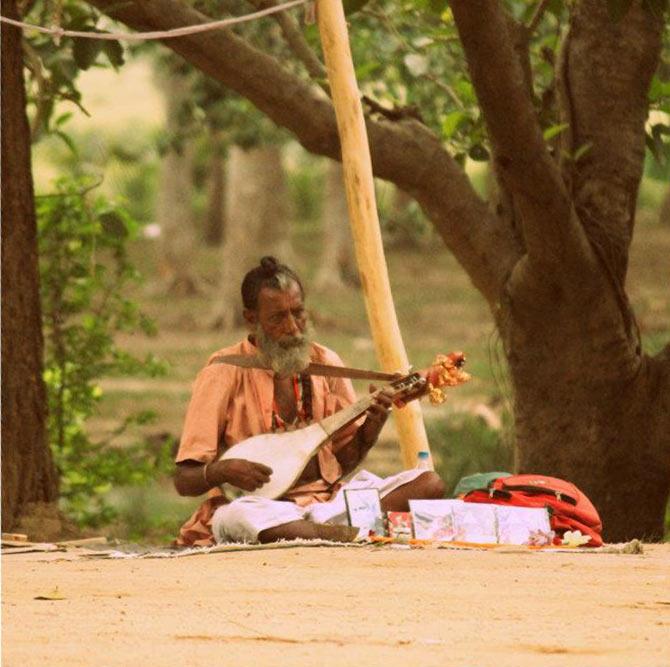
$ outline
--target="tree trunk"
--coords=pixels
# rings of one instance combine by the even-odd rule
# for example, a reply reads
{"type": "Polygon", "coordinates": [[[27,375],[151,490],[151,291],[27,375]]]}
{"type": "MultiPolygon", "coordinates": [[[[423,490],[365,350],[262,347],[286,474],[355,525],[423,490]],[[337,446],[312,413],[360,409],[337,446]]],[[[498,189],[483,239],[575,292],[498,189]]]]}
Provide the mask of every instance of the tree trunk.
{"type": "Polygon", "coordinates": [[[246,149],[235,146],[229,152],[226,189],[226,202],[227,218],[226,237],[222,253],[222,270],[220,288],[217,293],[217,303],[214,310],[214,325],[228,330],[242,323],[242,313],[240,286],[245,273],[256,265],[262,256],[269,254],[276,256],[279,261],[290,265],[293,261],[288,206],[288,195],[281,158],[281,148],[277,146],[265,146],[246,149]]]}
{"type": "Polygon", "coordinates": [[[670,227],[670,187],[668,187],[662,203],[659,214],[659,221],[662,226],[670,227]]]}
{"type": "MultiPolygon", "coordinates": [[[[582,2],[573,5],[562,64],[563,112],[570,125],[562,154],[574,156],[581,147],[589,147],[582,157],[563,162],[563,174],[573,208],[555,219],[548,210],[541,224],[566,229],[577,222],[579,232],[554,249],[545,246],[542,257],[519,263],[499,316],[514,385],[518,465],[522,472],[544,473],[572,480],[590,496],[602,516],[606,540],[621,541],[635,537],[653,540],[663,539],[665,509],[670,489],[670,371],[667,354],[652,359],[642,353],[639,332],[624,286],[633,229],[636,199],[643,168],[647,88],[656,67],[661,27],[648,11],[637,4],[619,24],[610,21],[605,3],[582,2]],[[622,50],[628,54],[625,65],[611,72],[611,64],[622,50]],[[575,249],[566,262],[556,260],[570,245],[575,249]]],[[[551,239],[552,231],[546,226],[546,239],[551,239]]]]}
{"type": "Polygon", "coordinates": [[[531,287],[529,281],[511,296],[510,303],[499,312],[499,322],[508,356],[515,395],[515,421],[518,471],[559,476],[574,482],[591,498],[601,514],[607,541],[623,541],[635,537],[653,540],[662,539],[664,514],[670,487],[670,387],[666,360],[639,356],[629,342],[623,321],[612,317],[610,308],[604,307],[598,290],[586,287],[580,292],[568,289],[560,276],[545,276],[531,287]]]}
{"type": "Polygon", "coordinates": [[[223,242],[225,226],[225,205],[224,201],[225,191],[225,151],[219,130],[210,130],[210,144],[209,169],[207,191],[207,207],[204,240],[208,246],[219,246],[223,242]]]}
{"type": "Polygon", "coordinates": [[[395,187],[392,194],[388,235],[390,243],[397,247],[417,247],[417,239],[412,234],[410,217],[411,213],[410,205],[414,202],[414,198],[401,188],[395,187]]]}
{"type": "Polygon", "coordinates": [[[333,289],[340,289],[347,285],[359,285],[357,269],[353,252],[353,244],[348,217],[347,203],[341,164],[330,160],[327,167],[322,218],[322,250],[319,270],[315,279],[315,289],[322,291],[333,289]]]}
{"type": "MultiPolygon", "coordinates": [[[[20,30],[3,24],[1,29],[2,59],[2,190],[1,203],[4,223],[2,237],[2,282],[4,294],[2,301],[2,530],[7,531],[14,527],[29,503],[56,502],[58,490],[56,473],[46,438],[46,398],[42,375],[43,352],[37,248],[37,234],[30,160],[30,133],[25,111],[25,94],[20,30]]],[[[15,0],[3,2],[3,15],[18,19],[15,0]]]]}
{"type": "Polygon", "coordinates": [[[192,206],[194,145],[188,133],[188,127],[184,127],[184,105],[188,101],[191,90],[188,79],[183,74],[170,71],[162,71],[158,77],[164,93],[166,108],[166,135],[169,142],[162,157],[156,204],[156,222],[161,226],[161,254],[159,268],[163,283],[162,289],[174,294],[186,295],[198,292],[197,282],[193,269],[198,243],[192,206]]]}

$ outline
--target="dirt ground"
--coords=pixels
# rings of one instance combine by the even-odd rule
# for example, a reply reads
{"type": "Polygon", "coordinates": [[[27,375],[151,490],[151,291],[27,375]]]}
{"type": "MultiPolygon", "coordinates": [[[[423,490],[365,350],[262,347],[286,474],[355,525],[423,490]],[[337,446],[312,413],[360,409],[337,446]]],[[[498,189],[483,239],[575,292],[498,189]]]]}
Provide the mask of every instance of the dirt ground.
{"type": "Polygon", "coordinates": [[[598,666],[667,667],[670,663],[670,544],[645,546],[644,555],[502,551],[409,550],[382,548],[306,548],[202,555],[168,560],[87,560],[68,553],[8,555],[2,556],[2,664],[11,667],[34,665],[75,666],[250,665],[258,666],[375,665],[411,667],[486,666],[598,666]],[[38,600],[55,592],[64,599],[38,600]]]}

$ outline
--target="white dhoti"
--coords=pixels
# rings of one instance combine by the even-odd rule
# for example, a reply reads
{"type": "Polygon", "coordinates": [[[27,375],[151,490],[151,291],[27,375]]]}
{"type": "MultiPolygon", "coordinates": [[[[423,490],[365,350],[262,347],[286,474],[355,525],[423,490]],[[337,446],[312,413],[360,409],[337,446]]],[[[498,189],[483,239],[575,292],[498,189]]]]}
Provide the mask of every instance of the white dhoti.
{"type": "Polygon", "coordinates": [[[264,530],[298,520],[306,520],[324,524],[347,525],[348,521],[344,494],[344,490],[352,489],[373,488],[378,489],[381,499],[398,488],[414,480],[426,471],[417,469],[411,469],[385,478],[381,478],[365,470],[359,472],[339,490],[332,500],[325,502],[315,502],[301,507],[290,501],[273,500],[254,496],[243,496],[217,509],[212,518],[212,532],[217,543],[232,542],[257,542],[259,533],[264,530]]]}

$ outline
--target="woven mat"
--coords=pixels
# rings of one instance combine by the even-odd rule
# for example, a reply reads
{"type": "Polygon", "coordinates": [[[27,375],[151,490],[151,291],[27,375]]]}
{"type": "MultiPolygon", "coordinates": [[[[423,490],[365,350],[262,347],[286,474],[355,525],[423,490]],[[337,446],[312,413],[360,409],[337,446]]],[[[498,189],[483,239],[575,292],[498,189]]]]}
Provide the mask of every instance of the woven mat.
{"type": "Polygon", "coordinates": [[[215,553],[302,548],[328,547],[333,548],[367,548],[371,550],[434,550],[439,549],[492,551],[498,553],[528,553],[643,554],[643,544],[638,540],[617,544],[610,544],[597,548],[573,547],[530,547],[522,545],[509,545],[462,543],[414,540],[410,543],[394,541],[387,538],[371,542],[347,543],[332,542],[327,540],[307,540],[299,539],[265,544],[229,543],[206,547],[177,548],[167,547],[149,547],[133,544],[116,545],[113,549],[103,542],[92,544],[93,540],[86,540],[58,543],[11,543],[3,541],[2,555],[42,552],[65,552],[83,558],[96,559],[177,558],[215,553]]]}
{"type": "Polygon", "coordinates": [[[229,543],[207,547],[198,547],[174,549],[121,550],[117,549],[102,550],[93,552],[89,551],[81,556],[88,558],[123,559],[154,558],[176,558],[217,553],[298,548],[328,547],[333,548],[366,548],[370,550],[411,550],[415,549],[426,550],[440,549],[493,551],[499,553],[526,553],[635,554],[643,554],[643,544],[638,540],[620,544],[612,544],[597,548],[554,547],[540,548],[531,548],[521,545],[496,545],[458,544],[443,542],[436,542],[421,544],[411,544],[396,542],[371,543],[367,542],[355,543],[340,543],[323,540],[302,540],[301,539],[264,544],[229,543]]]}

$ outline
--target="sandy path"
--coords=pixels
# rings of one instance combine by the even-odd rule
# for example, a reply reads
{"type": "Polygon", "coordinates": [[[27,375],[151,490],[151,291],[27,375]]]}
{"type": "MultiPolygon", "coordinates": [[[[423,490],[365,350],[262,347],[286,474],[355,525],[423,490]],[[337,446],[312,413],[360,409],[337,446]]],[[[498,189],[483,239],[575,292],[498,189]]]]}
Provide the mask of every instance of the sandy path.
{"type": "Polygon", "coordinates": [[[646,547],[645,555],[518,553],[321,548],[216,554],[169,560],[92,561],[61,554],[3,555],[3,665],[14,667],[33,665],[67,666],[258,665],[375,665],[412,667],[483,666],[670,666],[670,544],[646,547]],[[66,600],[38,601],[35,596],[51,592],[57,586],[66,600]]]}

